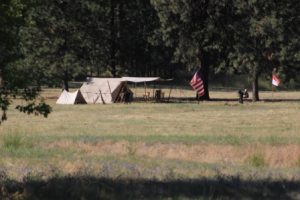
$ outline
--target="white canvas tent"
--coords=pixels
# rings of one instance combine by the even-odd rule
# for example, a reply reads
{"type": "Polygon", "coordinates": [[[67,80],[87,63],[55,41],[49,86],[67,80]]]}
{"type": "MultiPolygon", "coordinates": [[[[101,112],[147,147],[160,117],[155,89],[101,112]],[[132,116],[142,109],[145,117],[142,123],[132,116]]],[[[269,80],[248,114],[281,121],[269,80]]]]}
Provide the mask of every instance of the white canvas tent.
{"type": "MultiPolygon", "coordinates": [[[[107,103],[114,103],[120,100],[122,100],[123,90],[124,87],[127,87],[127,82],[138,83],[144,83],[145,87],[145,96],[146,94],[146,82],[159,81],[169,81],[173,79],[169,79],[165,80],[158,77],[133,77],[111,78],[100,78],[88,77],[86,82],[84,82],[80,89],[81,92],[86,102],[90,104],[107,103]]],[[[128,88],[125,89],[131,93],[133,92],[128,88]]]]}
{"type": "Polygon", "coordinates": [[[78,90],[74,92],[67,92],[65,89],[61,94],[60,96],[56,102],[58,104],[85,104],[87,103],[84,98],[80,91],[81,90],[78,90]]]}
{"type": "Polygon", "coordinates": [[[113,103],[118,100],[121,91],[125,84],[125,82],[120,78],[87,78],[87,81],[81,86],[80,90],[87,103],[95,104],[98,103],[113,103]]]}

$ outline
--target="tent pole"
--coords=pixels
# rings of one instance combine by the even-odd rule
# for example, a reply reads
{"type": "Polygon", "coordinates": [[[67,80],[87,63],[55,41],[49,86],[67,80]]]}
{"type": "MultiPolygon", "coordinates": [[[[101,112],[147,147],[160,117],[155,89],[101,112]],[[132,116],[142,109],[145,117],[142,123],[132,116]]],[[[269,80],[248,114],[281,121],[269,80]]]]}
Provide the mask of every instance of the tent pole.
{"type": "Polygon", "coordinates": [[[146,82],[144,82],[144,86],[145,94],[146,96],[146,82]]]}
{"type": "Polygon", "coordinates": [[[168,101],[169,102],[172,90],[173,86],[171,84],[169,92],[168,101]]]}
{"type": "Polygon", "coordinates": [[[99,89],[101,99],[103,104],[106,104],[102,95],[101,89],[100,91],[99,89]]]}
{"type": "Polygon", "coordinates": [[[274,103],[274,85],[272,85],[272,100],[274,103]]]}
{"type": "MultiPolygon", "coordinates": [[[[94,99],[93,100],[93,104],[96,104],[97,101],[100,96],[100,94],[102,98],[101,90],[98,91],[100,91],[99,95],[96,95],[98,96],[94,99]]],[[[97,93],[96,92],[96,94],[97,94],[97,93]]]]}
{"type": "Polygon", "coordinates": [[[137,92],[136,83],[134,83],[134,88],[136,97],[137,99],[137,92]]]}
{"type": "Polygon", "coordinates": [[[108,85],[111,97],[111,100],[113,100],[111,88],[108,80],[107,81],[108,85]]]}
{"type": "Polygon", "coordinates": [[[154,82],[153,87],[153,95],[152,96],[154,100],[155,97],[155,92],[156,84],[154,82]]]}
{"type": "Polygon", "coordinates": [[[145,98],[147,102],[147,96],[146,91],[147,89],[146,82],[144,82],[145,97],[145,98]]]}

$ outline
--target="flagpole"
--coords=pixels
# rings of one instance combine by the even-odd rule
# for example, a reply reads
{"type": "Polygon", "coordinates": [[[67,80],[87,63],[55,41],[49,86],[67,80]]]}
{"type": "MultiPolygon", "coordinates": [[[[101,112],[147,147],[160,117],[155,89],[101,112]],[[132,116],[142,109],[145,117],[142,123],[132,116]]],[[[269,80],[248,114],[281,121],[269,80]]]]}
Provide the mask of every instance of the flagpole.
{"type": "Polygon", "coordinates": [[[280,79],[276,76],[275,72],[275,68],[274,67],[272,74],[272,101],[274,101],[274,90],[275,90],[274,86],[277,86],[275,87],[279,86],[280,82],[280,79]]]}
{"type": "Polygon", "coordinates": [[[274,85],[272,83],[272,100],[274,103],[274,85]]]}

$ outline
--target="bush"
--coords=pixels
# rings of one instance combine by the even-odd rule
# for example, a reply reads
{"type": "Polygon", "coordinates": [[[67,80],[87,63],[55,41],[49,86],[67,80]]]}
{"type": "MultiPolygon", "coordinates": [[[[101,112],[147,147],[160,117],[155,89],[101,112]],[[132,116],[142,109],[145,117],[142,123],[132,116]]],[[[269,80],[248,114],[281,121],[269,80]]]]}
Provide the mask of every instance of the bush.
{"type": "Polygon", "coordinates": [[[256,167],[262,167],[266,165],[265,159],[264,159],[263,155],[259,154],[254,154],[256,155],[252,155],[248,160],[248,162],[251,166],[256,167]]]}
{"type": "Polygon", "coordinates": [[[10,149],[16,149],[22,146],[23,138],[18,134],[8,134],[4,136],[3,140],[3,144],[5,148],[10,149]]]}

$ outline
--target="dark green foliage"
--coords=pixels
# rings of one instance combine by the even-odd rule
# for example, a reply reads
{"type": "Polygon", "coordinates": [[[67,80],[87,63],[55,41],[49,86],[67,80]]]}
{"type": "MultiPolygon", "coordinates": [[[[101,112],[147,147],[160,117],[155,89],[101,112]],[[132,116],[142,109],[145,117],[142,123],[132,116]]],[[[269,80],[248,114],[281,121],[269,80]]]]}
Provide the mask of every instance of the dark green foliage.
{"type": "MultiPolygon", "coordinates": [[[[209,69],[214,68],[215,73],[223,72],[241,74],[249,74],[249,78],[252,80],[253,98],[254,101],[259,100],[259,96],[258,77],[263,75],[269,80],[274,67],[282,79],[286,76],[291,78],[299,68],[299,12],[300,5],[299,1],[260,1],[224,0],[220,1],[196,0],[188,1],[180,0],[176,1],[158,0],[150,0],[157,11],[161,25],[158,31],[160,40],[164,42],[166,46],[174,47],[173,57],[176,62],[180,62],[186,65],[191,69],[196,70],[197,63],[201,62],[204,75],[208,78],[209,69]]],[[[209,80],[204,80],[207,86],[209,80]]]]}
{"type": "Polygon", "coordinates": [[[145,76],[156,75],[162,66],[159,64],[167,65],[163,70],[167,71],[168,69],[167,61],[161,52],[164,48],[162,45],[158,48],[154,48],[148,41],[153,32],[158,25],[158,20],[153,9],[148,1],[117,1],[113,0],[107,1],[98,1],[88,0],[84,1],[74,0],[66,0],[62,1],[33,1],[31,6],[26,13],[26,17],[28,25],[21,30],[23,51],[24,58],[23,64],[34,66],[38,70],[42,77],[47,77],[44,83],[53,78],[63,80],[66,89],[68,89],[67,81],[78,77],[95,76],[99,76],[103,75],[110,76],[134,75],[145,76]]]}
{"type": "Polygon", "coordinates": [[[38,87],[31,87],[34,85],[39,85],[39,79],[33,75],[35,70],[33,68],[22,65],[20,61],[22,57],[21,51],[22,47],[21,43],[20,30],[26,25],[23,15],[26,9],[26,1],[3,1],[0,5],[0,107],[2,112],[1,115],[0,124],[7,119],[7,111],[12,99],[19,97],[23,98],[28,104],[28,106],[16,106],[19,108],[28,113],[42,114],[46,117],[50,112],[51,110],[50,106],[42,102],[35,104],[35,100],[38,96],[40,91],[38,87]]]}
{"type": "Polygon", "coordinates": [[[230,61],[233,67],[234,71],[241,73],[248,73],[252,81],[253,102],[259,100],[258,90],[258,77],[264,74],[270,77],[274,68],[279,69],[280,63],[278,59],[275,55],[279,50],[279,45],[282,38],[283,26],[282,22],[286,19],[279,18],[277,14],[278,10],[278,4],[273,1],[266,1],[262,2],[258,1],[250,1],[246,2],[237,0],[233,5],[233,11],[235,20],[230,24],[229,28],[233,36],[232,50],[229,54],[230,61]]]}
{"type": "Polygon", "coordinates": [[[37,115],[42,115],[46,118],[51,111],[51,107],[45,103],[43,102],[41,102],[37,104],[35,102],[31,102],[33,103],[30,103],[25,106],[18,105],[16,108],[17,109],[21,112],[29,114],[35,113],[33,114],[37,115]]]}
{"type": "Polygon", "coordinates": [[[197,1],[190,1],[180,0],[176,1],[158,0],[153,0],[151,1],[156,10],[160,20],[161,26],[158,32],[158,38],[165,43],[165,45],[173,48],[173,61],[181,63],[187,67],[190,71],[195,72],[201,63],[202,74],[204,74],[205,92],[204,99],[209,99],[208,84],[209,69],[215,66],[215,71],[220,71],[221,64],[226,63],[226,54],[230,45],[227,44],[229,40],[225,23],[233,21],[231,18],[232,12],[231,8],[233,4],[228,1],[209,1],[205,0],[197,1]]]}

